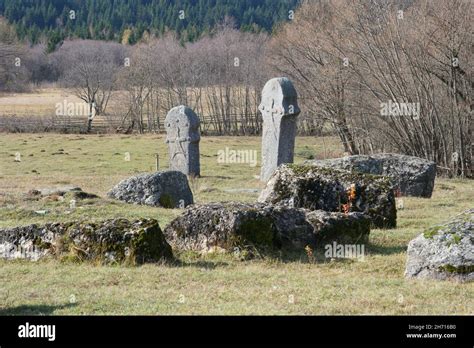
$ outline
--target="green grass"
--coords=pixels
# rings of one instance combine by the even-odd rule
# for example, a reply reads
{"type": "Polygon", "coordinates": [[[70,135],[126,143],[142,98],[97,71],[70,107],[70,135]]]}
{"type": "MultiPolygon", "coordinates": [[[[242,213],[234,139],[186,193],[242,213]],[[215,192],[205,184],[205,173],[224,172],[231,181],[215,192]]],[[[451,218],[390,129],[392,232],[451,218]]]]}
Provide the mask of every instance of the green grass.
{"type": "MultiPolygon", "coordinates": [[[[133,267],[62,263],[51,260],[37,262],[0,260],[0,314],[474,314],[474,285],[451,282],[408,280],[403,277],[407,243],[426,228],[441,222],[471,206],[474,191],[472,181],[438,179],[432,199],[403,198],[405,208],[398,212],[398,228],[394,230],[372,230],[364,261],[310,262],[303,250],[292,259],[270,258],[240,261],[229,255],[209,255],[202,258],[192,254],[177,254],[178,262],[173,265],[148,265],[133,267]]],[[[161,168],[168,166],[164,136],[82,136],[76,135],[0,134],[0,227],[85,218],[89,219],[149,217],[158,219],[162,228],[181,211],[175,210],[130,205],[107,199],[106,192],[120,180],[140,172],[153,171],[155,163],[154,154],[159,152],[161,168]],[[62,184],[75,184],[89,192],[98,194],[101,198],[78,201],[76,209],[70,210],[68,201],[31,201],[24,194],[31,189],[62,184]],[[20,152],[22,162],[14,162],[16,152],[20,152]],[[37,215],[37,210],[48,210],[47,215],[37,215]],[[124,161],[126,152],[130,153],[130,161],[124,161]],[[56,154],[60,148],[66,154],[56,154]]],[[[226,191],[244,189],[262,189],[262,184],[255,178],[260,168],[237,164],[217,164],[217,151],[225,148],[257,150],[260,156],[260,137],[204,137],[201,142],[201,164],[203,177],[191,183],[197,202],[238,200],[254,201],[259,193],[226,191]]],[[[296,148],[296,163],[311,158],[334,157],[342,153],[335,138],[298,137],[296,148]]]]}

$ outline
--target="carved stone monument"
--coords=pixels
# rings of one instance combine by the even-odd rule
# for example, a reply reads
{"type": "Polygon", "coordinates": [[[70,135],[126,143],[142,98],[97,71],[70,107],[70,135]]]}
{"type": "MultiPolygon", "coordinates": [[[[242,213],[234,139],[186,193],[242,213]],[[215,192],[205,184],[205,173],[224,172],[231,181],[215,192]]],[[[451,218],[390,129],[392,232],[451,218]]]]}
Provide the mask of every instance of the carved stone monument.
{"type": "Polygon", "coordinates": [[[297,94],[292,82],[287,78],[282,77],[269,80],[265,85],[262,91],[261,103],[258,108],[262,114],[263,120],[262,159],[262,166],[260,180],[266,182],[281,163],[293,163],[296,129],[296,119],[300,112],[297,102],[297,94]]]}
{"type": "Polygon", "coordinates": [[[200,139],[199,126],[200,122],[198,117],[193,110],[188,107],[182,105],[173,108],[169,111],[165,119],[165,126],[167,134],[166,140],[169,150],[170,170],[175,170],[191,176],[200,176],[200,166],[199,145],[200,139]]]}

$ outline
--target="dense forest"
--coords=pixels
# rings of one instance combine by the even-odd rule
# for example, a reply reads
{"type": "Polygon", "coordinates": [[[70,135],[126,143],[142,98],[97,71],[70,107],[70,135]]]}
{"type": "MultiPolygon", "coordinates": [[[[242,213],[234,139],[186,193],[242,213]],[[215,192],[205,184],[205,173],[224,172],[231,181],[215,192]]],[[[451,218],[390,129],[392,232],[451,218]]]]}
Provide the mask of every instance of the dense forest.
{"type": "Polygon", "coordinates": [[[231,19],[240,30],[254,32],[271,31],[275,23],[288,19],[290,12],[294,10],[300,0],[137,0],[54,0],[0,0],[0,14],[13,24],[19,38],[35,44],[45,39],[52,50],[58,42],[68,38],[76,38],[100,40],[111,40],[133,44],[149,36],[160,36],[169,31],[176,31],[182,41],[194,41],[208,33],[217,25],[225,20],[231,19]]]}

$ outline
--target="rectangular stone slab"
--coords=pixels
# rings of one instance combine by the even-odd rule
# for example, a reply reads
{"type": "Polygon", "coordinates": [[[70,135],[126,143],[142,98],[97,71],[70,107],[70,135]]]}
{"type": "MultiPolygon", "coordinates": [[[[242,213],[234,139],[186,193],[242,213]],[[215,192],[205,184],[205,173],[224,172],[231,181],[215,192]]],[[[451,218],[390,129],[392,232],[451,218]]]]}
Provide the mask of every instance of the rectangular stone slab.
{"type": "Polygon", "coordinates": [[[381,228],[396,228],[396,206],[393,185],[390,179],[382,176],[351,172],[305,165],[286,164],[280,166],[270,179],[258,198],[259,202],[303,208],[311,210],[323,210],[331,212],[361,212],[366,214],[371,218],[373,226],[381,228]],[[353,187],[353,198],[349,197],[349,192],[353,187]]]}

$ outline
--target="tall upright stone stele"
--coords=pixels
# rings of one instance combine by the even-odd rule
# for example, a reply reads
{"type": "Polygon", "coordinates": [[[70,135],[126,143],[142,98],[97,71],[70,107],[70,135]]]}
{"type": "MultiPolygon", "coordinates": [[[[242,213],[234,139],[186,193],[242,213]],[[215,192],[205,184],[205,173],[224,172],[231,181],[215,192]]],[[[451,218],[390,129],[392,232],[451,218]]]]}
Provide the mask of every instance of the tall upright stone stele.
{"type": "Polygon", "coordinates": [[[262,166],[260,180],[266,182],[281,163],[293,163],[296,129],[296,119],[300,112],[297,102],[297,93],[291,81],[288,78],[282,77],[270,79],[265,85],[262,91],[261,103],[258,108],[262,114],[263,120],[262,159],[262,166]]]}
{"type": "Polygon", "coordinates": [[[176,170],[190,176],[200,176],[200,159],[199,150],[200,134],[199,130],[200,120],[193,110],[188,107],[182,105],[173,108],[169,111],[165,119],[165,126],[167,134],[166,139],[166,143],[168,144],[169,152],[170,170],[176,170]]]}

